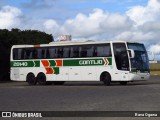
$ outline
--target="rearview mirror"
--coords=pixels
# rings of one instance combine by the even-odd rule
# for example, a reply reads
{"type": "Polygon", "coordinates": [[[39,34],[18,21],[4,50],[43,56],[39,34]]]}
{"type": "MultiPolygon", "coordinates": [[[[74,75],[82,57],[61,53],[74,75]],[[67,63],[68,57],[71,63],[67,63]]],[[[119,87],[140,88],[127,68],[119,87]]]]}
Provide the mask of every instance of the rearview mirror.
{"type": "Polygon", "coordinates": [[[135,57],[135,53],[134,50],[130,49],[128,49],[129,54],[129,58],[134,58],[135,57]]]}

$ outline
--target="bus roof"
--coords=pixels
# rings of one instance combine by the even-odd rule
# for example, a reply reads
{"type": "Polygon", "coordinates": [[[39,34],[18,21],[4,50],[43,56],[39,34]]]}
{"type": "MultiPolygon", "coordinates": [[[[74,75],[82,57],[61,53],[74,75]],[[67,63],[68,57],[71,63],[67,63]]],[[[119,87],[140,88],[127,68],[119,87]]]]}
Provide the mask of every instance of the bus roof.
{"type": "Polygon", "coordinates": [[[61,46],[70,45],[74,45],[89,44],[96,44],[111,43],[116,43],[114,42],[119,43],[125,43],[123,42],[128,43],[138,43],[136,42],[130,42],[122,40],[120,41],[100,41],[88,40],[84,40],[78,41],[80,40],[76,40],[74,41],[65,41],[51,42],[49,44],[45,44],[33,45],[13,45],[12,48],[21,47],[38,47],[36,46],[40,47],[53,46],[59,46],[63,45],[61,46]]]}

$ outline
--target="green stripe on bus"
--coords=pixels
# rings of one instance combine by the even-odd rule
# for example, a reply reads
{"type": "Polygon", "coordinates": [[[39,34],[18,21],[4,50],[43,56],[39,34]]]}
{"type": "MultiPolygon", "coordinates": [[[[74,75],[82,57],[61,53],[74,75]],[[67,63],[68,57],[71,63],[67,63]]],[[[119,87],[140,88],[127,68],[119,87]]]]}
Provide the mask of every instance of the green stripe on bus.
{"type": "MultiPolygon", "coordinates": [[[[102,58],[97,58],[99,59],[73,59],[63,60],[63,66],[99,66],[106,65],[106,61],[102,58]]],[[[108,62],[107,66],[108,65],[112,65],[112,59],[110,58],[106,58],[108,62]]]]}
{"type": "MultiPolygon", "coordinates": [[[[63,60],[63,66],[99,66],[108,65],[112,65],[112,58],[95,58],[87,59],[83,58],[85,59],[67,59],[63,60]]],[[[37,60],[33,61],[11,61],[10,64],[11,62],[10,66],[13,67],[40,67],[40,60],[37,60]]],[[[54,60],[48,60],[50,64],[51,68],[52,67],[56,66],[56,61],[54,60]]]]}
{"type": "Polygon", "coordinates": [[[56,66],[56,64],[55,60],[49,60],[50,66],[56,66]]]}
{"type": "Polygon", "coordinates": [[[59,71],[59,67],[53,67],[54,73],[55,74],[59,74],[60,72],[59,71]]]}
{"type": "Polygon", "coordinates": [[[11,61],[10,64],[11,67],[40,67],[40,61],[36,60],[38,61],[11,61]]]}

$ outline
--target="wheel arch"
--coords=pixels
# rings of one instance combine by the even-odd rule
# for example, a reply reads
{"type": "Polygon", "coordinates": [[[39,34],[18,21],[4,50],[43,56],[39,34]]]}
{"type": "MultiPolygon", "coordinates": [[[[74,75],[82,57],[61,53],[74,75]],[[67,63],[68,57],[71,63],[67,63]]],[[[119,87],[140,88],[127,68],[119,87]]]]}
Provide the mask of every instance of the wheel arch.
{"type": "Polygon", "coordinates": [[[36,76],[36,77],[40,74],[44,74],[45,76],[47,75],[43,72],[38,72],[36,76]]]}
{"type": "Polygon", "coordinates": [[[43,74],[45,77],[47,82],[47,77],[45,73],[43,72],[38,72],[36,76],[36,79],[39,77],[37,76],[43,74]]]}
{"type": "Polygon", "coordinates": [[[103,71],[100,75],[100,79],[99,77],[100,81],[103,81],[103,79],[102,79],[105,73],[106,74],[107,73],[110,77],[111,81],[112,79],[110,72],[106,71],[103,71]]]}

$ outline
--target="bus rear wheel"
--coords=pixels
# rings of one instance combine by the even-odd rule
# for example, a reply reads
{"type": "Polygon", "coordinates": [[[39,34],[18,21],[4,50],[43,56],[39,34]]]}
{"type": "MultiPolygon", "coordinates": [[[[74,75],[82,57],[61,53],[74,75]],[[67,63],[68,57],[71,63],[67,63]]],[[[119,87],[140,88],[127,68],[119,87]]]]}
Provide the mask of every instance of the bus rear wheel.
{"type": "Polygon", "coordinates": [[[35,75],[33,73],[29,73],[27,76],[26,81],[27,81],[29,85],[36,85],[37,81],[35,75]]]}
{"type": "Polygon", "coordinates": [[[46,79],[46,77],[44,73],[39,73],[37,76],[37,80],[40,86],[41,85],[46,85],[47,84],[46,79]]]}
{"type": "Polygon", "coordinates": [[[101,76],[101,81],[103,81],[104,85],[105,85],[109,86],[111,82],[111,77],[109,73],[103,73],[101,76]]]}

